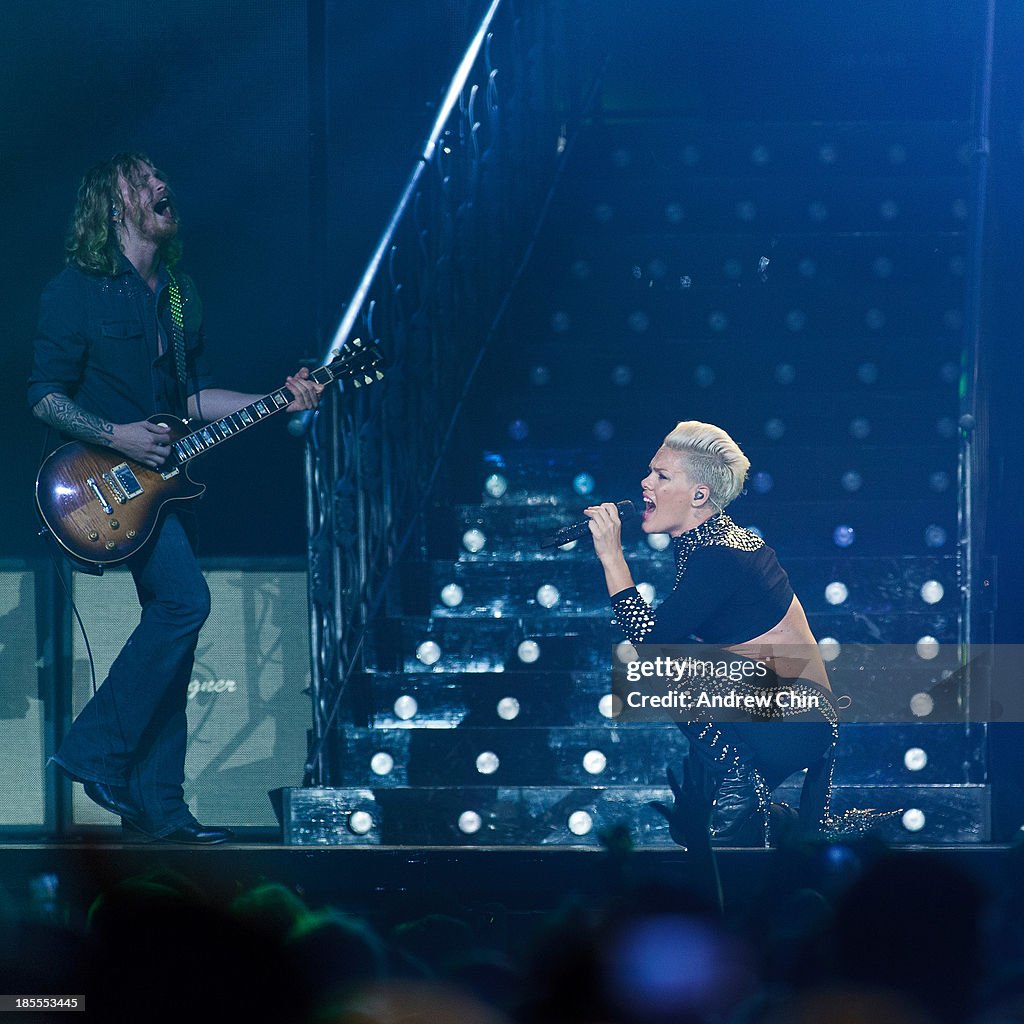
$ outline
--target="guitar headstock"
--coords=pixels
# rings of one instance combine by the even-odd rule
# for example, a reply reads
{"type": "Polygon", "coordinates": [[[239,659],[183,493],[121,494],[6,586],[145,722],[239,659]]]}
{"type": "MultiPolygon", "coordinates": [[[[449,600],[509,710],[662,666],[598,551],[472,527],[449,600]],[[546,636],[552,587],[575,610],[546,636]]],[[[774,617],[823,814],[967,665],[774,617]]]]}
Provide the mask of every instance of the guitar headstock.
{"type": "Polygon", "coordinates": [[[326,378],[323,384],[335,379],[356,388],[367,386],[383,379],[385,362],[384,355],[374,343],[365,343],[357,337],[344,344],[338,355],[323,368],[326,378]]]}

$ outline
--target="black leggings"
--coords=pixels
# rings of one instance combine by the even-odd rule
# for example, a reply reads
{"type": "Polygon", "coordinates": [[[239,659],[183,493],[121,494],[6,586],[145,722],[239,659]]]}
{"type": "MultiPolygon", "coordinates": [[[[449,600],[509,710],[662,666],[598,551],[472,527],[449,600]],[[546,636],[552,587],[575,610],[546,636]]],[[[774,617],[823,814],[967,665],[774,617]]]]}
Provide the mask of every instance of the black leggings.
{"type": "Polygon", "coordinates": [[[811,687],[821,695],[822,704],[829,712],[813,707],[782,718],[754,719],[741,721],[685,722],[677,723],[693,749],[721,777],[731,764],[731,759],[722,755],[725,750],[735,752],[744,764],[757,770],[769,790],[773,790],[794,773],[806,770],[800,801],[800,820],[807,828],[816,829],[829,810],[830,789],[836,730],[825,715],[833,712],[829,692],[805,680],[779,681],[780,688],[797,683],[802,688],[811,687]]]}

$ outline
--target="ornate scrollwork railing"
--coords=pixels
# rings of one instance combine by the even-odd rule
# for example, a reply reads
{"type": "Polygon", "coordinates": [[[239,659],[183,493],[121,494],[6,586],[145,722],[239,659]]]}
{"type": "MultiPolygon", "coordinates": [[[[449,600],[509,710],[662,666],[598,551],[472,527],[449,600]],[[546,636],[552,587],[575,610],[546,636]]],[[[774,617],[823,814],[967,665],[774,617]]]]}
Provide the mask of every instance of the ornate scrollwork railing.
{"type": "Polygon", "coordinates": [[[421,536],[422,516],[443,477],[443,454],[454,418],[528,246],[561,158],[566,131],[581,107],[567,83],[559,44],[564,6],[534,0],[493,0],[456,72],[433,129],[325,357],[326,363],[351,336],[379,342],[388,360],[385,381],[366,390],[330,396],[308,424],[306,466],[313,717],[312,739],[305,784],[330,785],[334,774],[333,723],[352,714],[359,697],[348,684],[360,667],[365,630],[380,609],[392,570],[414,537],[421,536]]]}

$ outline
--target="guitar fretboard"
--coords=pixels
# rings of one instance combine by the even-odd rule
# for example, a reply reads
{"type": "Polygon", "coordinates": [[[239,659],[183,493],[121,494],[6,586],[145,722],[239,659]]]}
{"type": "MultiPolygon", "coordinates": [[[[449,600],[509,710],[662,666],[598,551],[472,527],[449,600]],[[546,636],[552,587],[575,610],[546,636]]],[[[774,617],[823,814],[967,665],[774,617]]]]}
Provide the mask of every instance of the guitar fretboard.
{"type": "MultiPolygon", "coordinates": [[[[179,439],[172,446],[179,464],[184,463],[286,408],[294,398],[287,388],[282,388],[218,420],[213,421],[179,439]]],[[[330,367],[322,367],[309,375],[317,384],[326,384],[336,378],[330,367]]]]}
{"type": "Polygon", "coordinates": [[[221,419],[214,421],[179,439],[173,446],[178,462],[183,463],[287,407],[292,398],[287,389],[280,389],[236,411],[221,419]]]}

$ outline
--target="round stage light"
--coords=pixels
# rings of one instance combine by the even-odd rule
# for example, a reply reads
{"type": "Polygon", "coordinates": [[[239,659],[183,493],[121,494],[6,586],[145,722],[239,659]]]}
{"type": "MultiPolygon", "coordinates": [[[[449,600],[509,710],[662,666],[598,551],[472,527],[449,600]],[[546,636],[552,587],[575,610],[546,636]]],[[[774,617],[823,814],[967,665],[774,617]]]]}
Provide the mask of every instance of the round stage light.
{"type": "Polygon", "coordinates": [[[816,200],[808,205],[808,215],[810,219],[818,223],[825,221],[828,217],[828,210],[825,204],[821,200],[816,200]]]}
{"type": "Polygon", "coordinates": [[[752,149],[750,159],[755,165],[764,166],[770,162],[771,156],[768,147],[762,144],[758,144],[752,149]]]}
{"type": "Polygon", "coordinates": [[[551,375],[550,370],[544,366],[539,365],[532,368],[530,374],[531,383],[536,386],[545,386],[550,383],[551,375]]]}
{"type": "Polygon", "coordinates": [[[909,832],[915,833],[921,831],[925,826],[926,820],[925,814],[920,809],[912,808],[905,811],[901,819],[903,827],[909,832]]]}
{"type": "Polygon", "coordinates": [[[856,417],[849,423],[849,434],[856,440],[863,440],[867,438],[871,431],[871,425],[869,420],[865,417],[856,417]]]}
{"type": "Polygon", "coordinates": [[[367,811],[355,811],[349,816],[347,824],[350,831],[356,835],[365,835],[372,829],[374,824],[372,816],[367,811]]]}
{"type": "Polygon", "coordinates": [[[521,419],[516,419],[509,424],[508,429],[508,434],[513,440],[520,441],[525,440],[529,435],[529,427],[526,421],[521,419]]]}
{"type": "Polygon", "coordinates": [[[821,658],[825,662],[830,662],[834,661],[840,656],[842,649],[840,642],[836,639],[832,637],[822,637],[818,642],[818,647],[821,658]]]}
{"type": "Polygon", "coordinates": [[[670,545],[672,537],[666,533],[647,534],[647,542],[649,547],[656,551],[661,551],[666,549],[670,545]]]}
{"type": "Polygon", "coordinates": [[[578,540],[572,540],[558,546],[558,550],[567,552],[575,549],[578,545],[578,540]]]}
{"type": "Polygon", "coordinates": [[[915,646],[918,656],[924,660],[932,660],[939,655],[940,645],[936,638],[929,635],[920,637],[915,646]]]}
{"type": "Polygon", "coordinates": [[[637,592],[649,606],[653,605],[656,597],[656,590],[654,586],[647,582],[641,582],[636,585],[637,592]]]}
{"type": "Polygon", "coordinates": [[[798,333],[806,326],[807,318],[805,312],[799,309],[793,309],[786,314],[785,319],[785,323],[788,330],[793,333],[798,333]]]}
{"type": "Polygon", "coordinates": [[[940,470],[934,472],[929,475],[929,485],[930,489],[937,493],[942,493],[948,490],[950,483],[950,475],[945,471],[940,470]]]}
{"type": "Polygon", "coordinates": [[[508,489],[508,484],[506,478],[500,474],[491,474],[486,479],[484,485],[485,492],[491,497],[496,498],[500,498],[504,496],[508,489]]]}
{"type": "Polygon", "coordinates": [[[401,720],[406,721],[412,719],[416,714],[418,710],[418,703],[411,695],[401,695],[396,700],[393,707],[396,716],[401,720]]]}
{"type": "Polygon", "coordinates": [[[497,713],[500,718],[505,721],[511,721],[517,718],[520,713],[520,702],[514,697],[509,696],[500,699],[496,707],[497,713]]]}
{"type": "Polygon", "coordinates": [[[919,747],[912,747],[905,751],[904,758],[904,762],[905,766],[908,770],[917,772],[922,770],[927,766],[928,758],[926,751],[919,747]]]}
{"type": "Polygon", "coordinates": [[[821,163],[828,165],[834,164],[837,160],[838,154],[835,146],[830,143],[823,143],[818,150],[818,157],[821,163]]]}
{"type": "Polygon", "coordinates": [[[605,770],[607,763],[605,755],[600,750],[590,750],[584,755],[582,763],[585,771],[589,774],[594,775],[600,774],[605,770]]]}
{"type": "Polygon", "coordinates": [[[595,422],[593,429],[593,435],[597,441],[607,441],[612,439],[615,434],[615,428],[611,421],[606,419],[601,419],[595,422]]]}
{"type": "Polygon", "coordinates": [[[759,471],[753,475],[752,482],[753,489],[758,493],[765,494],[770,493],[774,486],[774,480],[771,474],[766,471],[759,471]]]}
{"type": "Polygon", "coordinates": [[[892,221],[899,215],[899,204],[894,200],[890,199],[886,199],[879,205],[879,215],[883,220],[892,221]]]}
{"type": "Polygon", "coordinates": [[[860,473],[854,470],[848,470],[841,478],[841,486],[848,492],[853,493],[859,491],[863,484],[863,479],[860,473]]]}
{"type": "Polygon", "coordinates": [[[697,385],[702,388],[707,388],[714,384],[716,377],[714,369],[707,365],[702,364],[696,367],[694,371],[694,380],[697,385]]]}
{"type": "Polygon", "coordinates": [[[638,656],[635,647],[628,641],[623,641],[615,645],[615,655],[618,661],[622,664],[628,664],[629,662],[637,660],[638,656]]]}
{"type": "Polygon", "coordinates": [[[921,598],[928,604],[935,604],[942,600],[944,593],[944,587],[938,580],[928,580],[921,586],[920,590],[921,598]]]}
{"type": "Polygon", "coordinates": [[[833,581],[828,584],[825,589],[825,598],[828,603],[832,605],[838,605],[842,604],[847,600],[849,593],[847,586],[842,581],[833,581]]]}
{"type": "Polygon", "coordinates": [[[776,382],[781,385],[788,385],[794,383],[796,379],[796,371],[794,365],[787,363],[780,363],[775,368],[774,374],[776,382]]]}
{"type": "Polygon", "coordinates": [[[876,308],[869,308],[865,314],[865,326],[872,330],[879,330],[885,325],[886,319],[884,312],[876,308]]]}
{"type": "Polygon", "coordinates": [[[378,751],[372,757],[370,763],[371,770],[375,775],[382,776],[386,776],[393,770],[394,762],[392,755],[384,751],[378,751]]]}
{"type": "Polygon", "coordinates": [[[485,775],[490,775],[495,773],[500,765],[500,761],[497,755],[491,751],[484,751],[478,755],[475,762],[478,773],[485,775]]]}
{"type": "Polygon", "coordinates": [[[934,711],[934,698],[928,693],[923,691],[913,695],[910,700],[909,705],[911,712],[915,717],[922,718],[929,716],[934,711]]]}
{"type": "Polygon", "coordinates": [[[621,699],[617,694],[609,693],[602,696],[598,703],[598,709],[603,718],[612,719],[616,718],[621,715],[623,708],[623,704],[621,699]]]}
{"type": "Polygon", "coordinates": [[[944,528],[935,524],[930,524],[925,530],[924,537],[925,545],[930,548],[939,548],[944,546],[947,541],[947,534],[944,528]]]}
{"type": "Polygon", "coordinates": [[[671,202],[666,207],[664,213],[666,220],[670,223],[676,225],[682,222],[684,215],[684,210],[682,205],[677,202],[671,202]]]}
{"type": "Polygon", "coordinates": [[[892,275],[894,267],[893,261],[889,257],[883,256],[879,256],[873,261],[872,268],[874,274],[877,278],[884,279],[888,278],[892,275]]]}
{"type": "Polygon", "coordinates": [[[462,538],[462,542],[465,549],[471,553],[477,553],[485,547],[486,543],[486,537],[483,532],[476,528],[472,528],[464,533],[462,538]]]}
{"type": "Polygon", "coordinates": [[[416,650],[416,656],[419,661],[426,665],[434,665],[440,658],[442,653],[438,644],[431,640],[420,642],[416,650]]]}
{"type": "Polygon", "coordinates": [[[637,310],[630,314],[628,321],[629,330],[637,334],[642,334],[646,332],[650,325],[650,317],[644,310],[637,310]]]}
{"type": "Polygon", "coordinates": [[[580,810],[572,813],[569,817],[567,823],[570,832],[577,836],[582,836],[588,834],[591,830],[593,826],[593,820],[590,814],[585,811],[580,810]]]}
{"type": "Polygon", "coordinates": [[[522,663],[527,664],[531,664],[537,661],[541,655],[540,647],[535,640],[524,640],[517,647],[517,655],[522,663]]]}
{"type": "Polygon", "coordinates": [[[618,365],[612,369],[611,378],[614,385],[621,387],[625,387],[632,383],[633,377],[633,372],[630,366],[624,365],[618,365]]]}
{"type": "Polygon", "coordinates": [[[595,481],[593,476],[586,472],[581,472],[574,477],[573,482],[573,488],[576,493],[581,496],[588,496],[593,492],[595,485],[595,481]]]}
{"type": "Polygon", "coordinates": [[[717,310],[711,313],[708,318],[708,324],[711,329],[717,333],[724,332],[728,326],[728,318],[724,312],[717,310]]]}
{"type": "Polygon", "coordinates": [[[854,542],[856,538],[855,531],[852,526],[845,524],[841,524],[836,526],[833,532],[833,540],[835,545],[842,548],[850,547],[854,542]]]}
{"type": "Polygon", "coordinates": [[[544,584],[536,591],[536,599],[538,604],[545,609],[550,609],[559,603],[560,597],[559,591],[554,585],[548,584],[544,584]]]}
{"type": "Polygon", "coordinates": [[[802,277],[809,279],[815,277],[817,270],[817,264],[815,260],[809,257],[804,257],[798,265],[798,271],[802,277]]]}
{"type": "Polygon", "coordinates": [[[872,385],[878,382],[879,376],[879,370],[877,364],[870,362],[865,362],[858,367],[857,372],[857,377],[860,382],[866,385],[872,385]]]}
{"type": "Polygon", "coordinates": [[[477,833],[482,826],[482,820],[480,815],[476,811],[469,810],[461,813],[458,819],[458,827],[462,833],[469,835],[477,833]]]}
{"type": "Polygon", "coordinates": [[[755,203],[750,200],[743,200],[736,205],[735,212],[736,219],[749,223],[757,217],[757,208],[755,203]]]}
{"type": "Polygon", "coordinates": [[[565,333],[571,328],[571,320],[569,314],[564,311],[557,311],[552,314],[551,323],[552,330],[556,333],[565,333]]]}
{"type": "Polygon", "coordinates": [[[779,417],[773,417],[766,421],[764,425],[764,430],[765,436],[772,440],[778,440],[782,438],[785,433],[786,428],[784,423],[779,417]]]}
{"type": "Polygon", "coordinates": [[[440,593],[440,599],[445,606],[452,608],[457,607],[462,603],[464,596],[463,589],[457,584],[453,582],[445,586],[440,593]]]}

